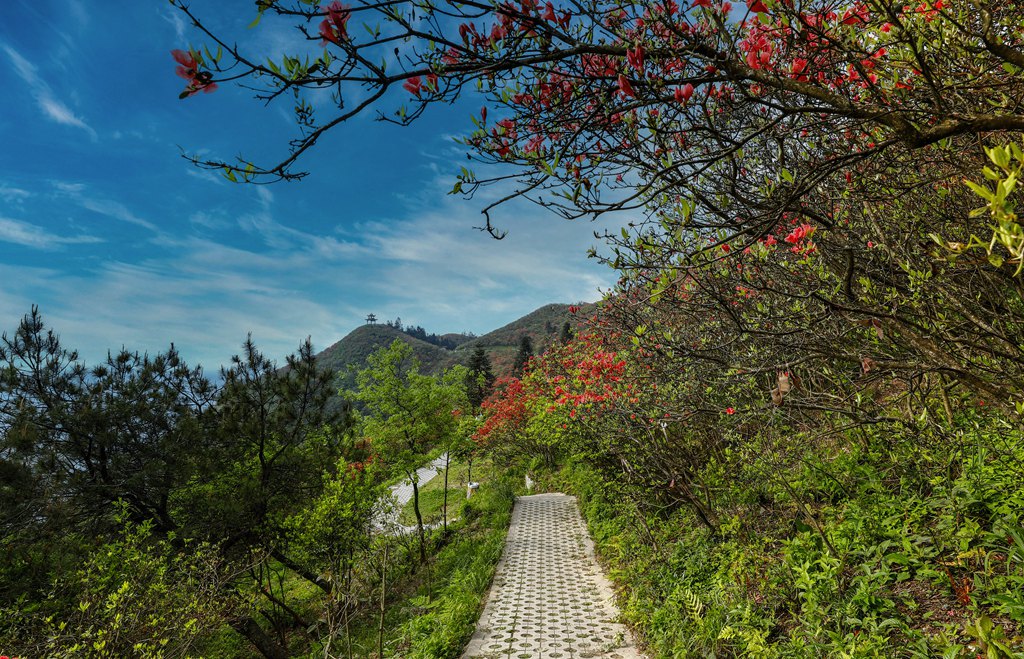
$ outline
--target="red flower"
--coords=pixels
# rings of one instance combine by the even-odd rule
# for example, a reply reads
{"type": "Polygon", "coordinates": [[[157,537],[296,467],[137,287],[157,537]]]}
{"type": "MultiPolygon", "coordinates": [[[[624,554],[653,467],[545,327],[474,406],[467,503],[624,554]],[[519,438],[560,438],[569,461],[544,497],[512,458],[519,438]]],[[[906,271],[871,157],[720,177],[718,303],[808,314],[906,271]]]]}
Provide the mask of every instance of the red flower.
{"type": "Polygon", "coordinates": [[[798,243],[805,238],[811,235],[816,228],[811,225],[805,223],[793,229],[791,233],[786,236],[784,240],[789,243],[794,244],[798,243]]]}
{"type": "Polygon", "coordinates": [[[617,80],[621,93],[626,97],[634,97],[636,96],[635,92],[630,83],[623,74],[619,74],[617,80]]]}
{"type": "Polygon", "coordinates": [[[422,87],[422,81],[420,76],[412,76],[406,80],[403,84],[404,89],[418,98],[419,99],[422,87]]]}
{"type": "Polygon", "coordinates": [[[688,102],[694,93],[694,88],[692,84],[688,83],[686,85],[676,88],[674,92],[674,97],[676,101],[684,104],[688,102]]]}
{"type": "Polygon", "coordinates": [[[199,65],[192,53],[176,49],[171,51],[172,56],[178,64],[175,71],[178,76],[187,80],[188,84],[178,97],[183,98],[191,96],[201,91],[208,93],[217,89],[217,85],[212,80],[212,74],[207,71],[199,71],[199,65]]]}
{"type": "MultiPolygon", "coordinates": [[[[176,69],[176,74],[180,77],[190,81],[194,76],[198,66],[194,58],[190,52],[186,52],[179,49],[171,50],[172,57],[179,65],[176,69]]],[[[8,659],[5,657],[0,657],[0,659],[8,659]]]]}
{"type": "Polygon", "coordinates": [[[322,38],[322,44],[329,42],[338,44],[349,39],[347,31],[347,23],[350,17],[349,7],[335,0],[329,5],[320,9],[329,15],[321,23],[319,27],[319,32],[322,38]]]}
{"type": "Polygon", "coordinates": [[[765,13],[769,11],[767,7],[764,4],[762,0],[747,0],[748,7],[750,11],[757,13],[765,13]]]}
{"type": "Polygon", "coordinates": [[[735,409],[732,407],[727,407],[725,411],[726,415],[732,415],[735,413],[735,409]]]}
{"type": "Polygon", "coordinates": [[[853,26],[862,23],[867,23],[869,19],[869,9],[862,3],[857,3],[856,5],[845,12],[841,20],[842,25],[853,26]]]}
{"type": "Polygon", "coordinates": [[[637,71],[641,73],[643,72],[644,64],[644,51],[642,46],[638,45],[635,49],[627,49],[626,54],[627,62],[637,71]]]}

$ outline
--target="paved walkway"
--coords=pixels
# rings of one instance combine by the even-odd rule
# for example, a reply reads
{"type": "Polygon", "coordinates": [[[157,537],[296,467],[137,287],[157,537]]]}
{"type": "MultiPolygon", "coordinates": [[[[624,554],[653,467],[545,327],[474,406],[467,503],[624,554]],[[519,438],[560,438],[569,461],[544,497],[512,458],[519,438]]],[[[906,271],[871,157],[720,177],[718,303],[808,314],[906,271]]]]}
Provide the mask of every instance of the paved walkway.
{"type": "MultiPolygon", "coordinates": [[[[443,454],[427,465],[418,469],[416,473],[418,486],[422,486],[444,471],[446,460],[446,454],[443,454]]],[[[392,495],[396,499],[399,509],[411,500],[413,496],[413,489],[411,481],[407,480],[391,487],[390,490],[392,495]]]]}
{"type": "Polygon", "coordinates": [[[463,655],[463,659],[580,659],[592,657],[615,659],[641,659],[629,631],[624,625],[614,622],[619,615],[613,601],[613,592],[595,560],[592,543],[577,509],[575,497],[562,494],[543,494],[517,498],[503,556],[499,564],[487,603],[474,635],[463,655]]]}
{"type": "MultiPolygon", "coordinates": [[[[402,509],[413,497],[413,488],[411,480],[405,480],[389,488],[390,497],[394,500],[395,505],[386,507],[384,512],[378,513],[375,525],[378,529],[391,529],[392,533],[405,534],[416,532],[416,526],[402,526],[398,521],[402,509]]],[[[427,465],[416,471],[417,483],[420,488],[445,470],[446,454],[442,455],[427,465]]],[[[432,525],[425,525],[425,529],[440,526],[439,523],[432,525]]]]}

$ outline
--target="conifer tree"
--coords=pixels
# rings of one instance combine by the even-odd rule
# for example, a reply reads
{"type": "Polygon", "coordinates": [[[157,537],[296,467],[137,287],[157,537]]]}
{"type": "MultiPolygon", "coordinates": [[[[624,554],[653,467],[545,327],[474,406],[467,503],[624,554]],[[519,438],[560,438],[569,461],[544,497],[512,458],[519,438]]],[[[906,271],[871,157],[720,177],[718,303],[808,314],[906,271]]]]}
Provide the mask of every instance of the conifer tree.
{"type": "Polygon", "coordinates": [[[512,370],[512,374],[516,377],[521,377],[527,365],[534,353],[533,348],[532,341],[529,335],[523,335],[520,340],[519,348],[514,360],[512,370]]]}
{"type": "Polygon", "coordinates": [[[469,360],[466,384],[467,396],[473,408],[478,408],[489,394],[495,378],[490,360],[483,348],[478,346],[474,351],[469,360]]]}

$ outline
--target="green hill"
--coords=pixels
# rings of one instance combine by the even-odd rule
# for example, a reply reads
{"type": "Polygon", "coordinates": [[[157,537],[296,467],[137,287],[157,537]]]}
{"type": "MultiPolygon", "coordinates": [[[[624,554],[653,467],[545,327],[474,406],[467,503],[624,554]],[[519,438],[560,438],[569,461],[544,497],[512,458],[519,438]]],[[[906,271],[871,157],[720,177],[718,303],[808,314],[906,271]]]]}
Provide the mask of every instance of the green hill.
{"type": "Polygon", "coordinates": [[[476,347],[483,347],[490,358],[496,375],[508,375],[522,335],[530,335],[536,353],[542,352],[559,339],[564,324],[567,320],[575,327],[580,320],[593,313],[594,304],[581,305],[576,314],[570,313],[568,304],[548,304],[496,330],[479,337],[473,337],[461,334],[443,334],[441,338],[450,338],[459,344],[455,350],[449,350],[419,339],[386,324],[368,324],[359,327],[342,339],[319,353],[316,358],[321,368],[338,373],[338,388],[352,388],[355,383],[355,371],[364,367],[367,358],[374,350],[390,345],[396,338],[410,344],[420,362],[422,373],[437,373],[455,364],[465,364],[476,347]]]}
{"type": "Polygon", "coordinates": [[[544,306],[500,328],[464,343],[457,348],[456,353],[464,356],[462,362],[478,347],[483,347],[491,360],[496,375],[507,375],[511,370],[512,363],[523,335],[529,335],[536,354],[543,352],[559,339],[564,323],[569,321],[575,332],[580,321],[590,316],[596,308],[594,304],[579,304],[579,310],[574,314],[570,312],[570,305],[566,304],[553,303],[544,306]]]}
{"type": "Polygon", "coordinates": [[[350,387],[354,385],[354,371],[364,367],[367,357],[377,349],[388,346],[397,339],[401,340],[412,346],[414,354],[420,362],[422,371],[428,373],[437,373],[458,362],[453,352],[418,339],[388,325],[373,325],[367,324],[357,328],[345,337],[317,355],[316,359],[321,368],[339,373],[339,386],[350,387]]]}

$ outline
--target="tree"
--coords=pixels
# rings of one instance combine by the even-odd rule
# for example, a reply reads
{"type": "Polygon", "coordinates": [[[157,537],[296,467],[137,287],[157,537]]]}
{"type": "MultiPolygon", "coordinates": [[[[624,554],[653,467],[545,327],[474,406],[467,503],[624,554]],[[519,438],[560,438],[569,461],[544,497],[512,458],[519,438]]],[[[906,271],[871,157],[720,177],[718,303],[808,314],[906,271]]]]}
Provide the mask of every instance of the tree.
{"type": "Polygon", "coordinates": [[[458,428],[460,411],[467,406],[465,390],[466,368],[459,366],[453,367],[437,377],[419,374],[419,363],[408,344],[396,339],[389,347],[378,349],[367,358],[367,368],[358,373],[356,399],[365,406],[366,415],[363,420],[362,433],[369,438],[375,454],[398,474],[402,474],[412,483],[414,512],[416,517],[421,562],[426,562],[426,542],[422,516],[419,505],[419,490],[416,471],[431,450],[447,442],[458,428]]]}
{"type": "MultiPolygon", "coordinates": [[[[632,2],[560,7],[528,1],[425,4],[409,2],[299,9],[277,2],[260,3],[260,12],[286,15],[313,41],[318,32],[328,55],[269,66],[261,54],[244,54],[204,28],[199,17],[182,8],[225,53],[223,60],[200,57],[200,69],[250,77],[265,101],[298,92],[302,132],[291,155],[276,165],[199,161],[250,181],[298,177],[292,167],[323,133],[370,107],[389,120],[404,124],[478,86],[485,104],[466,143],[476,161],[504,165],[481,176],[467,168],[453,190],[470,194],[480,186],[518,176],[517,193],[571,219],[624,209],[637,216],[623,233],[606,234],[607,261],[623,274],[627,287],[646,286],[658,297],[666,288],[717,276],[717,282],[754,291],[740,271],[765,245],[771,258],[756,258],[761,289],[802,309],[783,334],[776,325],[757,330],[792,337],[794,354],[818,345],[820,318],[832,321],[825,334],[839,338],[843,324],[869,324],[894,343],[882,362],[905,378],[950,377],[1004,401],[1024,390],[1024,354],[1017,339],[1024,326],[997,301],[1017,298],[1013,240],[987,260],[955,255],[992,230],[986,218],[968,212],[978,201],[962,183],[988,164],[982,145],[1024,131],[1024,119],[1015,100],[1024,95],[1024,9],[1017,2],[962,0],[906,4],[877,0],[765,1],[736,4],[701,1],[632,2]],[[339,93],[338,113],[319,121],[303,96],[327,86],[339,93]],[[410,43],[397,67],[377,64],[396,38],[410,43]],[[369,97],[359,105],[344,103],[346,89],[369,86],[369,97]],[[369,36],[346,28],[350,19],[368,22],[369,36]],[[723,260],[738,266],[730,276],[715,274],[723,260]],[[793,265],[807,258],[816,264],[793,277],[793,265]],[[401,84],[395,114],[385,108],[401,84]]],[[[852,349],[825,342],[832,357],[879,352],[865,342],[852,349]]],[[[732,301],[718,295],[712,303],[728,315],[732,301]]],[[[501,236],[488,207],[484,209],[486,228],[501,236]]],[[[1014,218],[997,235],[1021,234],[1014,218]]]]}
{"type": "Polygon", "coordinates": [[[291,541],[285,521],[309,506],[332,480],[325,477],[346,453],[344,421],[331,412],[326,404],[333,392],[333,374],[318,368],[311,343],[306,339],[281,369],[260,351],[249,336],[240,355],[233,356],[230,365],[222,369],[223,388],[217,400],[217,426],[210,442],[216,454],[204,478],[192,480],[175,498],[192,534],[216,543],[226,557],[249,566],[238,581],[255,592],[261,604],[257,612],[272,625],[269,634],[252,614],[231,619],[231,625],[266,657],[288,656],[285,640],[289,632],[308,629],[312,623],[289,606],[288,595],[278,583],[278,564],[330,597],[335,585],[301,558],[307,550],[291,541]]]}
{"type": "Polygon", "coordinates": [[[75,557],[79,532],[88,538],[114,529],[114,504],[122,501],[133,523],[149,522],[164,535],[180,526],[172,511],[174,493],[194,475],[209,455],[207,437],[216,390],[198,368],[187,367],[174,348],[153,357],[125,351],[108,355],[104,364],[88,370],[78,359],[77,353],[63,347],[57,334],[47,328],[37,307],[33,307],[13,334],[4,333],[0,343],[0,471],[7,475],[0,489],[0,542],[10,547],[11,559],[1,572],[0,603],[49,586],[50,570],[75,557]]]}
{"type": "Polygon", "coordinates": [[[469,402],[473,409],[477,409],[488,395],[495,379],[490,360],[483,347],[477,346],[471,355],[467,365],[468,370],[466,382],[466,389],[469,402]]]}
{"type": "Polygon", "coordinates": [[[519,346],[512,365],[512,375],[515,377],[520,377],[524,374],[526,367],[533,356],[533,349],[532,340],[529,335],[524,334],[520,340],[519,346]]]}
{"type": "MultiPolygon", "coordinates": [[[[416,120],[428,105],[446,103],[479,83],[486,101],[506,114],[489,120],[484,112],[469,145],[483,159],[521,165],[523,195],[545,198],[566,214],[577,215],[615,208],[632,208],[685,191],[708,207],[694,222],[722,227],[729,232],[766,232],[774,222],[773,212],[813,193],[814,188],[833,174],[898,151],[915,150],[963,136],[1024,129],[1024,117],[1011,104],[1021,87],[1021,9],[1016,2],[963,0],[906,5],[885,1],[750,2],[735,8],[715,2],[634,2],[558,7],[533,2],[421,3],[413,1],[316,8],[272,0],[258,5],[259,15],[278,13],[297,21],[298,34],[325,46],[322,56],[267,63],[263,53],[244,53],[208,29],[184,3],[175,3],[224,53],[223,59],[195,54],[199,70],[248,79],[266,101],[299,93],[299,137],[290,156],[275,165],[199,161],[250,180],[298,177],[294,163],[326,131],[369,108],[400,124],[416,120]],[[326,86],[338,91],[336,112],[319,121],[303,96],[326,86]],[[388,91],[400,85],[410,106],[388,116],[380,107],[388,91]],[[742,217],[704,193],[733,190],[732,200],[747,199],[742,217]],[[397,67],[379,63],[397,38],[410,42],[397,67]],[[344,102],[347,91],[366,86],[370,91],[367,100],[354,106],[344,102]],[[999,94],[995,106],[962,90],[979,86],[999,94]],[[368,35],[347,28],[350,19],[369,25],[368,35]],[[554,190],[568,194],[564,203],[551,200],[554,190]],[[776,184],[765,186],[765,173],[773,171],[776,184]],[[969,80],[956,72],[976,71],[969,80]]],[[[469,171],[462,182],[472,188],[484,181],[469,171]]]]}

